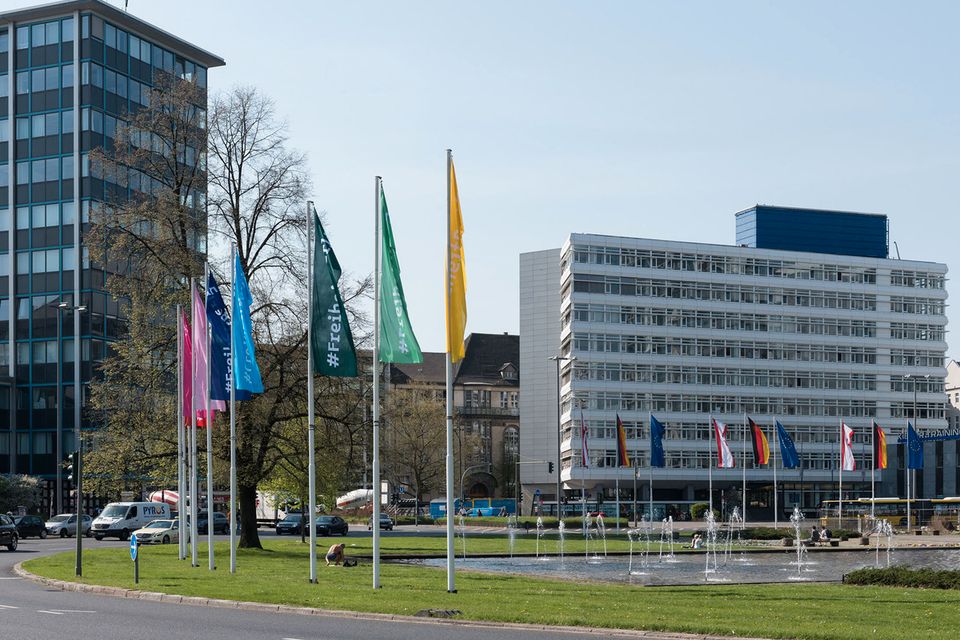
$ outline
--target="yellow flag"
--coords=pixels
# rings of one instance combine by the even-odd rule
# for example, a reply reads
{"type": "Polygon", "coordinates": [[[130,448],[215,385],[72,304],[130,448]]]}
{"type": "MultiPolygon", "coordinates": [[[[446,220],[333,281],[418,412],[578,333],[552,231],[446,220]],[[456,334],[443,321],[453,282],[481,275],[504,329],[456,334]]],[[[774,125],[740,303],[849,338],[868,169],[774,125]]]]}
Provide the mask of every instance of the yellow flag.
{"type": "Polygon", "coordinates": [[[448,217],[448,235],[446,251],[446,314],[447,348],[453,363],[463,359],[465,354],[464,343],[464,336],[467,317],[466,294],[465,261],[462,239],[463,235],[462,217],[452,156],[448,149],[448,217]]]}

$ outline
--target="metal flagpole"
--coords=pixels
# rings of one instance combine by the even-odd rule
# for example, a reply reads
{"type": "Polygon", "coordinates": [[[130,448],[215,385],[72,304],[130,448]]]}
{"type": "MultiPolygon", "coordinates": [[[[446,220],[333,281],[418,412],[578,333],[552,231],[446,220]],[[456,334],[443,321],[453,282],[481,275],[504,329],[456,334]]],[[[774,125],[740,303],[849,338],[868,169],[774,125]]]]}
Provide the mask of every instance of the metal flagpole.
{"type": "Polygon", "coordinates": [[[871,520],[873,520],[875,516],[875,479],[876,457],[876,423],[874,418],[871,422],[872,440],[871,473],[871,520]]]}
{"type": "MultiPolygon", "coordinates": [[[[380,417],[379,357],[380,337],[380,305],[381,269],[382,249],[380,236],[381,232],[381,177],[375,176],[375,218],[374,313],[374,333],[372,361],[373,390],[372,407],[372,448],[373,452],[372,471],[373,504],[372,517],[373,572],[372,583],[374,589],[380,589],[380,516],[382,496],[379,441],[380,417]]],[[[448,521],[452,521],[452,514],[448,512],[448,521]]],[[[414,495],[415,503],[419,497],[414,495]]]]}
{"type": "MultiPolygon", "coordinates": [[[[236,387],[236,378],[234,374],[235,352],[235,322],[231,317],[230,356],[230,458],[230,514],[229,518],[230,572],[236,574],[236,536],[237,520],[236,497],[237,475],[236,446],[236,397],[235,393],[236,387]]],[[[236,280],[235,268],[236,264],[236,244],[231,245],[231,295],[236,296],[235,284],[236,280]]],[[[256,514],[244,514],[244,518],[253,518],[256,514]]]]}
{"type": "MultiPolygon", "coordinates": [[[[904,461],[905,465],[904,469],[905,473],[906,496],[907,510],[907,532],[911,532],[911,470],[909,467],[909,455],[910,451],[909,432],[909,421],[906,436],[905,452],[904,461]]],[[[914,421],[915,419],[915,411],[914,413],[914,421]]]]}
{"type": "Polygon", "coordinates": [[[745,411],[743,415],[742,450],[742,502],[741,525],[741,529],[745,528],[746,522],[746,506],[747,502],[746,491],[746,472],[747,450],[747,416],[745,411]]]}
{"type": "Polygon", "coordinates": [[[843,504],[842,487],[843,462],[844,440],[843,418],[841,417],[840,424],[840,444],[841,446],[839,459],[838,490],[838,496],[839,500],[838,505],[838,518],[837,527],[842,529],[842,508],[843,504]]]}
{"type": "MultiPolygon", "coordinates": [[[[186,503],[185,498],[184,483],[185,475],[183,465],[184,459],[183,404],[183,344],[182,321],[182,306],[177,304],[176,311],[177,341],[177,413],[176,420],[178,441],[177,467],[178,516],[179,530],[181,534],[185,531],[185,517],[184,508],[186,503]]],[[[186,556],[186,535],[179,535],[178,536],[178,559],[183,560],[186,556]]]]}
{"type": "MultiPolygon", "coordinates": [[[[191,368],[191,383],[192,393],[191,405],[189,409],[191,418],[190,441],[191,456],[190,473],[190,525],[191,547],[191,563],[192,567],[198,567],[198,551],[197,547],[199,540],[197,517],[198,513],[197,506],[199,493],[198,488],[198,456],[197,452],[196,397],[198,390],[196,383],[197,377],[196,372],[198,356],[196,349],[192,349],[191,368]]],[[[190,279],[190,290],[192,327],[191,338],[194,346],[196,342],[195,334],[197,325],[193,303],[193,293],[195,285],[195,278],[190,279]]]]}
{"type": "Polygon", "coordinates": [[[309,538],[309,582],[313,584],[317,583],[316,550],[316,501],[315,436],[314,376],[313,371],[312,346],[313,267],[312,262],[312,244],[317,240],[313,236],[314,222],[311,218],[311,204],[309,200],[306,207],[307,227],[307,268],[308,278],[307,282],[308,294],[307,351],[307,402],[308,424],[308,488],[309,538]]]}
{"type": "Polygon", "coordinates": [[[215,570],[214,545],[214,525],[213,474],[212,441],[212,420],[210,404],[210,393],[212,388],[211,363],[212,359],[210,327],[206,317],[206,290],[209,279],[209,265],[208,262],[205,266],[205,274],[203,285],[205,290],[204,299],[205,333],[203,337],[206,347],[206,368],[204,374],[207,383],[204,400],[206,443],[206,462],[207,506],[208,570],[215,570]]]}
{"type": "Polygon", "coordinates": [[[447,149],[447,206],[446,215],[447,223],[444,291],[446,299],[447,320],[446,387],[446,511],[447,573],[447,592],[456,593],[455,583],[454,492],[453,427],[453,379],[452,356],[450,350],[450,298],[451,258],[450,254],[451,210],[451,183],[452,151],[447,149]]]}
{"type": "Polygon", "coordinates": [[[633,477],[633,515],[634,527],[639,527],[639,520],[637,516],[637,489],[638,461],[637,451],[635,448],[634,454],[633,477]]]}
{"type": "Polygon", "coordinates": [[[777,420],[775,416],[773,416],[773,428],[775,443],[773,455],[773,476],[774,508],[774,517],[775,529],[778,528],[779,513],[778,508],[777,477],[777,453],[779,445],[779,441],[777,425],[777,420]]]}
{"type": "MultiPolygon", "coordinates": [[[[712,515],[713,512],[713,502],[712,479],[713,456],[711,452],[708,456],[708,507],[712,515]]],[[[710,419],[710,428],[715,431],[714,419],[711,414],[710,419]]],[[[713,436],[714,441],[717,437],[715,432],[713,436]]]]}
{"type": "Polygon", "coordinates": [[[619,483],[619,465],[616,470],[615,481],[615,498],[616,516],[615,520],[616,524],[616,530],[619,531],[620,506],[619,483]]]}
{"type": "Polygon", "coordinates": [[[654,513],[653,508],[653,466],[652,461],[653,451],[652,447],[653,441],[652,436],[653,422],[652,411],[648,415],[651,432],[651,447],[649,463],[649,493],[648,497],[649,509],[649,521],[652,527],[654,513]]]}

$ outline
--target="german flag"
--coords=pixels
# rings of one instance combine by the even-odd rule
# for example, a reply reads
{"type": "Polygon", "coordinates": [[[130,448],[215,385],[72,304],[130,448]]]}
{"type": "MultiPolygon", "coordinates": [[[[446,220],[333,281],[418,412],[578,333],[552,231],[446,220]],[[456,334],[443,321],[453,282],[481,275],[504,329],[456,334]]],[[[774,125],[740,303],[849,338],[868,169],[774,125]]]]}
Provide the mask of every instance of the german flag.
{"type": "Polygon", "coordinates": [[[768,441],[760,426],[755,423],[752,419],[748,418],[751,431],[754,460],[755,465],[766,465],[769,461],[769,448],[768,441]]]}
{"type": "Polygon", "coordinates": [[[625,431],[622,421],[617,413],[616,419],[617,431],[617,467],[630,467],[631,463],[627,451],[625,431]]]}
{"type": "Polygon", "coordinates": [[[874,421],[873,423],[874,433],[874,469],[880,470],[888,467],[886,439],[885,434],[881,426],[874,421]]]}

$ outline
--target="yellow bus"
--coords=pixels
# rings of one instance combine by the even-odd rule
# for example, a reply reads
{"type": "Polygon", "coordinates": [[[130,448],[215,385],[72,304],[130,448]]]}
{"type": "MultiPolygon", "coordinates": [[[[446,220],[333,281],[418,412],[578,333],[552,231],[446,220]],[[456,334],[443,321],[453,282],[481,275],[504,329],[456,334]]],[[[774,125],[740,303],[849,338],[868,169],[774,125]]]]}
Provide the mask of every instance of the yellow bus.
{"type": "MultiPolygon", "coordinates": [[[[851,521],[866,520],[871,516],[871,506],[873,514],[876,518],[888,521],[893,527],[907,527],[907,500],[895,497],[879,497],[874,499],[868,498],[863,498],[844,500],[842,505],[844,522],[849,525],[851,521]]],[[[910,501],[910,526],[915,526],[926,523],[934,513],[933,500],[927,499],[916,499],[910,501]]],[[[840,500],[826,500],[821,503],[818,515],[821,526],[827,526],[828,520],[832,520],[832,524],[836,525],[840,504],[840,500]]],[[[960,507],[960,498],[956,498],[955,510],[960,507]]]]}

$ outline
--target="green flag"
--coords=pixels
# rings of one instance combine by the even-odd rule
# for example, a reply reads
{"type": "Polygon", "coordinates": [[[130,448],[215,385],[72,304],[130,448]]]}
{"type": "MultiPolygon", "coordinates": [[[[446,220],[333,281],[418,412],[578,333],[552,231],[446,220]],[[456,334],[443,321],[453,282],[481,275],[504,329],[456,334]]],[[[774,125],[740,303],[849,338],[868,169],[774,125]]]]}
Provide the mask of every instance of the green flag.
{"type": "Polygon", "coordinates": [[[355,348],[346,313],[338,287],[341,269],[333,250],[323,230],[319,217],[314,213],[315,239],[312,272],[312,299],[310,313],[311,330],[312,334],[310,347],[313,361],[313,373],[317,375],[348,377],[357,375],[357,368],[355,348]]]}
{"type": "Polygon", "coordinates": [[[380,332],[379,361],[386,363],[405,363],[414,364],[423,362],[423,356],[410,324],[400,276],[400,270],[386,200],[381,188],[382,261],[380,292],[380,332]]]}

